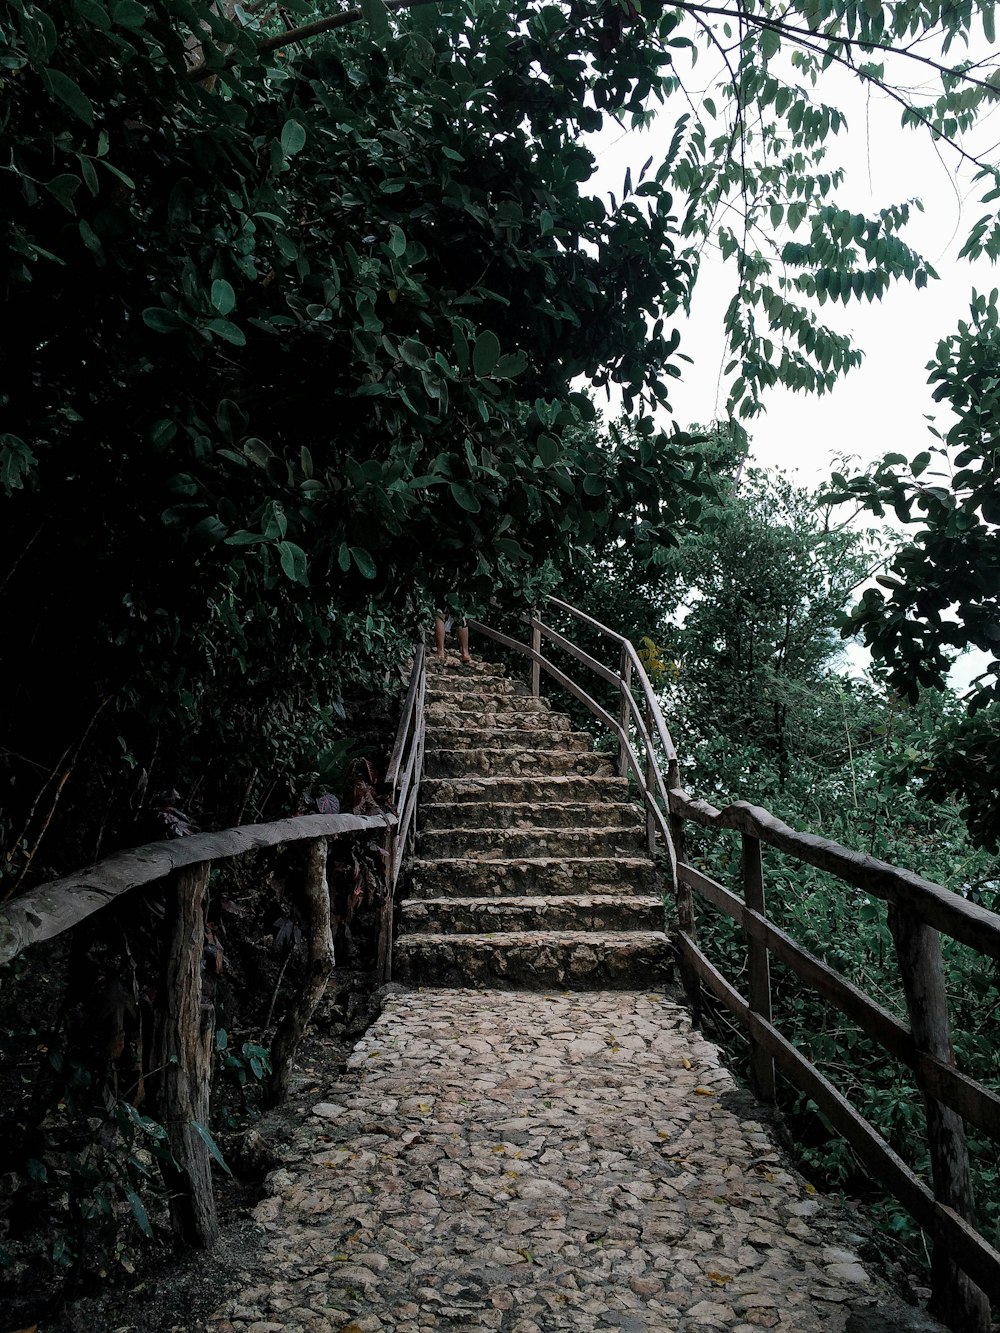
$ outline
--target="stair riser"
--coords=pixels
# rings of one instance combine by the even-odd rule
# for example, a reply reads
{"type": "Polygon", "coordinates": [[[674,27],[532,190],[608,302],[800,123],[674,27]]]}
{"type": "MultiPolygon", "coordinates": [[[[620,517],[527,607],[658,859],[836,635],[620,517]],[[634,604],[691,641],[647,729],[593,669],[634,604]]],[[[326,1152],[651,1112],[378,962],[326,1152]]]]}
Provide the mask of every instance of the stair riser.
{"type": "Polygon", "coordinates": [[[474,805],[498,803],[537,803],[568,802],[589,804],[595,801],[608,806],[626,803],[628,796],[628,787],[624,779],[595,776],[552,776],[534,777],[525,775],[521,777],[452,777],[436,779],[426,776],[421,787],[422,809],[426,811],[432,805],[474,805]]]}
{"type": "Polygon", "coordinates": [[[563,989],[645,989],[665,982],[668,970],[668,949],[665,941],[639,939],[615,946],[596,938],[584,942],[568,944],[555,941],[533,941],[530,936],[501,936],[490,940],[434,939],[406,936],[397,941],[393,959],[394,979],[412,985],[452,986],[487,985],[492,987],[542,990],[563,989]]]}
{"type": "Polygon", "coordinates": [[[607,756],[598,752],[585,752],[512,749],[483,750],[463,749],[427,751],[425,759],[425,771],[428,777],[465,777],[471,775],[518,777],[522,775],[529,776],[559,775],[610,776],[613,770],[611,762],[607,756]]]}
{"type": "Polygon", "coordinates": [[[579,753],[591,752],[594,742],[589,734],[556,729],[551,727],[527,729],[504,728],[496,729],[474,726],[459,728],[452,727],[428,727],[426,744],[428,749],[443,750],[563,750],[579,753]]]}
{"type": "Polygon", "coordinates": [[[410,896],[414,898],[547,896],[588,893],[658,894],[659,883],[653,862],[645,860],[600,860],[596,859],[581,861],[558,860],[542,863],[507,861],[412,861],[410,873],[410,896]]]}
{"type": "Polygon", "coordinates": [[[533,931],[656,931],[664,929],[664,909],[659,901],[613,900],[581,903],[577,897],[525,900],[524,904],[486,900],[466,901],[437,900],[425,902],[410,900],[402,904],[399,914],[400,931],[406,934],[432,933],[449,934],[488,934],[533,931]]]}
{"type": "Polygon", "coordinates": [[[487,680],[470,677],[460,678],[435,677],[428,677],[426,688],[426,697],[429,702],[443,700],[452,697],[461,697],[477,695],[484,697],[518,696],[531,697],[526,687],[502,677],[493,677],[487,680]]]}
{"type": "MultiPolygon", "coordinates": [[[[548,732],[568,732],[572,729],[570,719],[565,715],[544,710],[532,711],[519,710],[495,711],[495,699],[464,711],[445,704],[435,704],[426,710],[426,722],[429,733],[441,729],[466,733],[471,728],[493,731],[512,729],[519,732],[529,732],[533,734],[548,732]]],[[[511,700],[520,704],[524,700],[511,700]]]]}
{"type": "Polygon", "coordinates": [[[429,860],[441,858],[487,860],[533,857],[610,857],[621,854],[639,856],[644,848],[644,831],[636,829],[489,829],[427,830],[418,838],[418,857],[429,860]]]}
{"type": "Polygon", "coordinates": [[[427,675],[429,680],[456,679],[466,680],[477,677],[508,677],[507,669],[503,665],[475,658],[472,667],[461,664],[459,658],[449,654],[444,664],[429,654],[427,661],[427,675]]]}
{"type": "Polygon", "coordinates": [[[590,804],[528,803],[503,804],[486,801],[465,801],[458,804],[444,804],[425,800],[421,808],[421,824],[424,831],[459,828],[470,829],[623,828],[639,827],[639,815],[631,805],[596,802],[590,804]]]}

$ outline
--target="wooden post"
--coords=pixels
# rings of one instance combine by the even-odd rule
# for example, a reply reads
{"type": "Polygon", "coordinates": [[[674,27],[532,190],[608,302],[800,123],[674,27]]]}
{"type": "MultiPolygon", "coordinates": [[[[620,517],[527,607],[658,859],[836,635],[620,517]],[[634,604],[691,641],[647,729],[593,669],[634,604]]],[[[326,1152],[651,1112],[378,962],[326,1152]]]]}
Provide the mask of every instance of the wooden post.
{"type": "MultiPolygon", "coordinates": [[[[647,734],[650,738],[650,743],[646,750],[645,761],[645,780],[647,792],[650,800],[655,800],[654,793],[656,789],[656,758],[652,740],[654,725],[652,709],[647,700],[645,707],[645,723],[647,734]]],[[[655,850],[657,825],[654,817],[647,807],[646,814],[646,840],[648,852],[652,855],[655,850]]]]}
{"type": "MultiPolygon", "coordinates": [[[[770,1023],[771,1019],[771,1001],[768,951],[765,943],[747,932],[749,986],[749,1003],[751,1011],[770,1023]]],[[[742,839],[742,873],[745,904],[764,918],[766,913],[760,839],[744,833],[742,839]]],[[[775,1100],[775,1071],[773,1058],[759,1042],[751,1029],[750,1040],[750,1070],[753,1089],[759,1100],[773,1104],[775,1100]]]]}
{"type": "MultiPolygon", "coordinates": [[[[541,631],[536,613],[532,612],[530,620],[530,646],[533,653],[541,653],[541,631]]],[[[532,696],[536,698],[540,697],[540,663],[532,657],[530,668],[530,688],[532,696]]]]}
{"type": "Polygon", "coordinates": [[[631,717],[631,710],[626,696],[630,693],[631,687],[632,663],[631,655],[627,651],[627,645],[623,645],[621,652],[620,669],[621,691],[620,722],[624,735],[619,744],[618,767],[618,777],[625,777],[628,772],[628,766],[626,745],[631,717]]]}
{"type": "MultiPolygon", "coordinates": [[[[939,933],[903,906],[891,903],[887,916],[895,945],[914,1043],[918,1050],[955,1066],[939,933]]],[[[935,1197],[975,1227],[975,1212],[962,1117],[924,1092],[929,1144],[935,1197]]],[[[984,1294],[958,1266],[940,1240],[934,1239],[932,1254],[932,1311],[951,1328],[967,1333],[988,1333],[991,1326],[989,1304],[984,1294]]]]}
{"type": "Polygon", "coordinates": [[[391,977],[391,950],[393,926],[395,879],[394,869],[397,856],[398,836],[398,829],[388,828],[383,846],[386,870],[385,894],[380,915],[377,955],[377,974],[383,983],[388,982],[391,977]]]}
{"type": "Polygon", "coordinates": [[[327,842],[324,837],[307,844],[301,899],[306,930],[308,957],[303,985],[297,1000],[286,1013],[273,1040],[271,1053],[272,1073],[269,1090],[271,1104],[282,1101],[287,1096],[293,1059],[317,1006],[325,991],[335,961],[331,924],[330,900],[326,877],[327,842]]]}
{"type": "MultiPolygon", "coordinates": [[[[696,935],[694,900],[690,885],[685,880],[681,865],[687,861],[687,855],[684,817],[669,811],[668,816],[677,865],[677,879],[674,887],[678,930],[694,942],[696,935]]],[[[695,1023],[699,1022],[701,1014],[701,992],[699,974],[689,963],[682,952],[679,965],[683,989],[695,1023]]],[[[675,758],[668,764],[667,785],[668,791],[681,789],[679,766],[675,758]]]]}
{"type": "Polygon", "coordinates": [[[176,1168],[164,1165],[164,1174],[171,1192],[170,1211],[174,1233],[187,1244],[212,1249],[219,1232],[213,1191],[208,1144],[195,1125],[200,1125],[209,1133],[209,1106],[214,1044],[214,1007],[203,1000],[202,967],[205,936],[205,915],[210,862],[201,862],[175,873],[167,892],[167,951],[161,1024],[154,1065],[158,1070],[158,1115],[165,1128],[176,1168]]]}

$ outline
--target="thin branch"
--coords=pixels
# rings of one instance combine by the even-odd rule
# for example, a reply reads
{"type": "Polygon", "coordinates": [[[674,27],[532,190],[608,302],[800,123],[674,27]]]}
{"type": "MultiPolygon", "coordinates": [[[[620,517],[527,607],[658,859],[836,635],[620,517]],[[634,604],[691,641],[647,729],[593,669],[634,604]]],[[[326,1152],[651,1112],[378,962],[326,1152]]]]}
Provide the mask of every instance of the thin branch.
{"type": "MultiPolygon", "coordinates": [[[[282,31],[257,43],[256,49],[258,54],[264,54],[271,50],[316,36],[361,21],[364,16],[361,9],[350,9],[310,23],[282,31]]],[[[440,0],[386,0],[385,7],[389,13],[424,5],[440,3],[440,0]]],[[[221,68],[210,68],[203,62],[188,71],[188,78],[195,82],[203,80],[219,73],[221,68]]]]}
{"type": "MultiPolygon", "coordinates": [[[[797,27],[779,20],[743,11],[698,3],[694,0],[673,0],[673,7],[690,13],[711,14],[737,21],[743,20],[759,28],[767,28],[800,42],[806,39],[835,44],[864,51],[882,51],[925,65],[943,74],[960,79],[986,90],[996,96],[1000,96],[1000,90],[993,84],[927,56],[920,55],[908,48],[869,39],[830,35],[814,29],[797,27]]],[[[847,63],[851,69],[857,68],[841,58],[841,63],[847,63]]],[[[821,52],[836,59],[832,52],[821,52]]]]}

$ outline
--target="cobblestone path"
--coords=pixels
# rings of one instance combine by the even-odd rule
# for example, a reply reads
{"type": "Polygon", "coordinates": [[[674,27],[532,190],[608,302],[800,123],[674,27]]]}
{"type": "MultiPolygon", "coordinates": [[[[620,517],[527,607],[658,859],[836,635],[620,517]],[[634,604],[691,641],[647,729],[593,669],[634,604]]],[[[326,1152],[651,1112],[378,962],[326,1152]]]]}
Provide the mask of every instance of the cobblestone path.
{"type": "Polygon", "coordinates": [[[862,1333],[897,1302],[856,1258],[850,1219],[786,1166],[761,1124],[749,1118],[715,1047],[692,1030],[686,1011],[655,995],[614,992],[541,995],[439,989],[396,995],[355,1050],[344,1077],[327,1089],[290,1143],[255,1215],[266,1231],[263,1253],[237,1296],[208,1323],[217,1333],[412,1332],[434,1329],[545,1333],[549,1330],[781,1330],[862,1333]]]}

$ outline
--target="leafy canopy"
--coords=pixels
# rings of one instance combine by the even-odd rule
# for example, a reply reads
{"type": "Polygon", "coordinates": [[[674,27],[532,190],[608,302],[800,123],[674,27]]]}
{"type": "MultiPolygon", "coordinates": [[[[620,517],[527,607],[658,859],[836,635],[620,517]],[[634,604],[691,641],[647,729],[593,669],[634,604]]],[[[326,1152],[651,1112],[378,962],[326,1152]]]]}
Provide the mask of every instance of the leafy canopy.
{"type": "MultiPolygon", "coordinates": [[[[101,746],[108,773],[159,763],[174,786],[225,763],[247,776],[319,747],[347,681],[373,684],[442,596],[523,604],[535,594],[545,557],[588,542],[629,541],[640,565],[659,560],[702,489],[698,449],[653,425],[681,365],[673,316],[690,301],[702,247],[713,234],[738,267],[741,293],[727,317],[734,359],[733,411],[754,414],[769,383],[824,390],[858,355],[817,313],[828,300],[872,299],[897,277],[922,282],[931,271],[901,240],[907,204],[864,219],[838,211],[824,152],[844,121],[813,89],[825,67],[848,62],[870,83],[872,48],[939,31],[956,51],[993,9],[803,3],[784,10],[618,3],[440,3],[316,16],[303,0],[282,7],[298,26],[197,0],[0,0],[5,208],[0,254],[10,345],[0,376],[0,480],[6,496],[0,539],[5,648],[17,661],[3,746],[16,807],[30,811],[41,780],[73,737],[101,746]],[[660,105],[674,121],[666,151],[606,204],[589,187],[595,161],[585,138],[610,120],[642,125],[660,105]],[[595,414],[585,387],[619,389],[636,427],[616,441],[584,428],[595,414]],[[724,60],[722,89],[689,106],[690,63],[705,48],[724,60]],[[40,682],[72,644],[76,688],[42,699],[40,682]]],[[[984,71],[940,63],[941,101],[908,117],[952,137],[995,95],[984,71]]],[[[988,223],[972,247],[994,244],[988,223]]]]}

